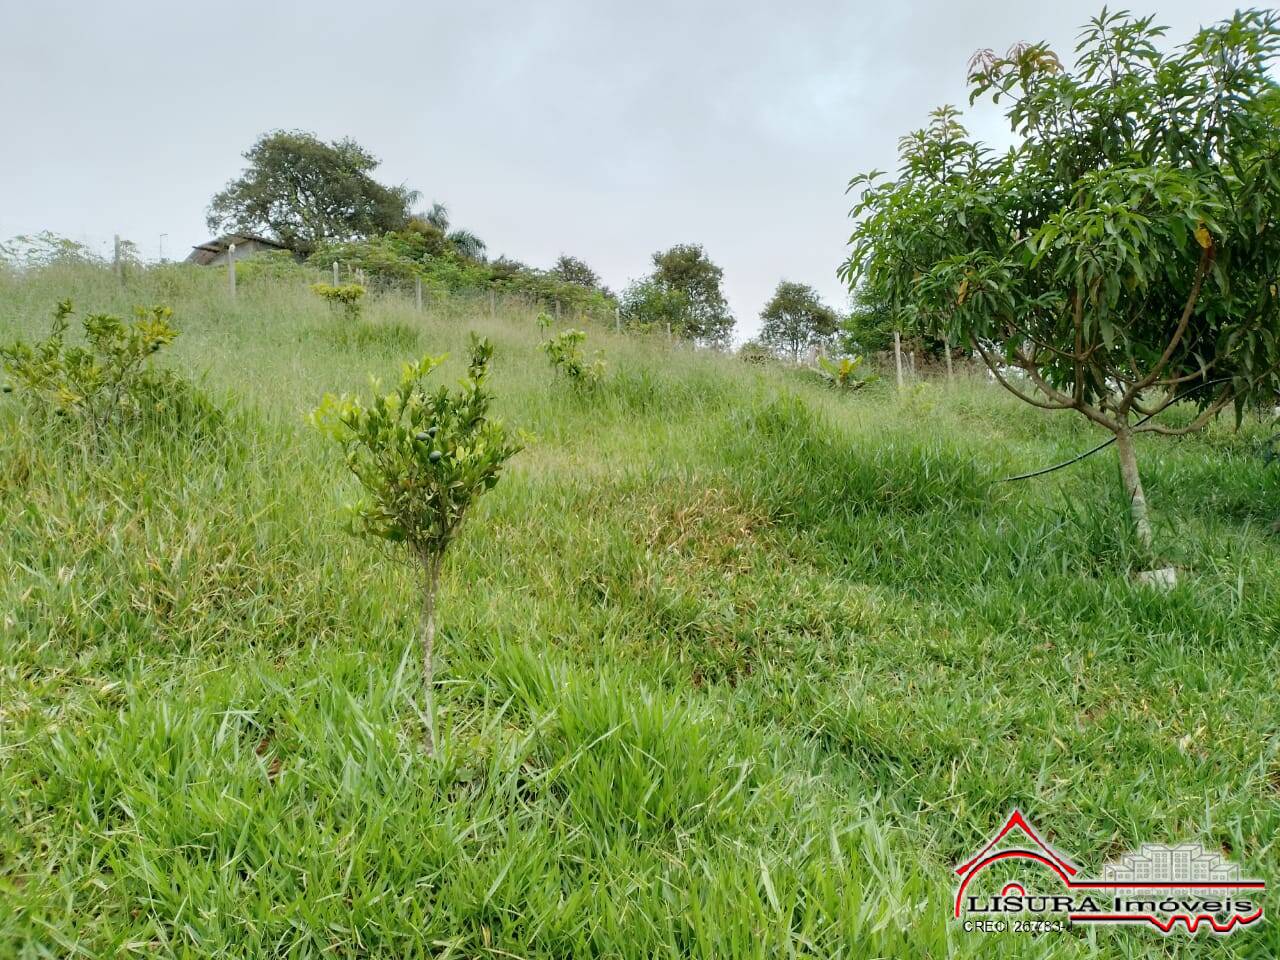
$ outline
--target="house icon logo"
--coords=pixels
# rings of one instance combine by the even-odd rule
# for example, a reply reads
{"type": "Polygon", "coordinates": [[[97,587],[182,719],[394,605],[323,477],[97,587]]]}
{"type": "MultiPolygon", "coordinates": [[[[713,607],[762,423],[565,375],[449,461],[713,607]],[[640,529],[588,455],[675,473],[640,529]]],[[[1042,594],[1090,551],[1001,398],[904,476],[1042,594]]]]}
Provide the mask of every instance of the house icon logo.
{"type": "Polygon", "coordinates": [[[1076,864],[1044,841],[1023,813],[1015,808],[1003,825],[975,855],[956,867],[957,887],[953,916],[968,930],[980,932],[1058,932],[1075,923],[1149,926],[1165,935],[1177,930],[1195,936],[1202,928],[1222,936],[1262,922],[1264,913],[1261,901],[1266,881],[1241,878],[1240,867],[1196,843],[1169,844],[1147,843],[1102,868],[1100,879],[1085,879],[1076,864]]]}

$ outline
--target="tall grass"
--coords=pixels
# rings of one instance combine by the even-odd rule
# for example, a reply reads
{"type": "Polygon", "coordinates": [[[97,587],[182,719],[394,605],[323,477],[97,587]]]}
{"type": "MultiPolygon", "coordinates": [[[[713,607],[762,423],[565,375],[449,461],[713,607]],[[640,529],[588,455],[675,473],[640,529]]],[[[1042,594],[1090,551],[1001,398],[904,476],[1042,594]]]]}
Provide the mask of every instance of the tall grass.
{"type": "MultiPolygon", "coordinates": [[[[0,407],[0,893],[0,956],[778,957],[1164,956],[1184,943],[1135,930],[1092,930],[1036,940],[963,934],[950,919],[952,864],[975,849],[1015,804],[1088,870],[1145,841],[1193,840],[1226,852],[1254,876],[1276,875],[1280,821],[1280,544],[1268,526],[1280,511],[1280,472],[1254,455],[1264,424],[1140,449],[1163,540],[1188,573],[1171,593],[1141,591],[1127,577],[1135,557],[1106,453],[1046,479],[1005,486],[993,480],[1068,456],[1093,440],[1085,426],[1020,406],[981,382],[928,387],[899,400],[882,383],[844,398],[780,372],[588,328],[610,371],[588,397],[552,383],[532,311],[454,303],[420,315],[407,300],[375,299],[359,326],[343,324],[299,282],[244,283],[232,304],[220,272],[172,267],[131,277],[123,289],[104,271],[66,269],[0,279],[0,336],[36,332],[59,297],[96,310],[166,301],[182,333],[168,361],[195,375],[218,420],[151,431],[103,454],[0,407]],[[444,578],[441,757],[429,762],[417,747],[413,579],[339,531],[339,504],[355,492],[304,416],[324,392],[360,387],[417,352],[453,352],[446,376],[460,373],[469,329],[494,338],[499,407],[529,442],[455,548],[444,578]]],[[[1213,944],[1223,956],[1274,956],[1280,946],[1273,924],[1213,944]]]]}

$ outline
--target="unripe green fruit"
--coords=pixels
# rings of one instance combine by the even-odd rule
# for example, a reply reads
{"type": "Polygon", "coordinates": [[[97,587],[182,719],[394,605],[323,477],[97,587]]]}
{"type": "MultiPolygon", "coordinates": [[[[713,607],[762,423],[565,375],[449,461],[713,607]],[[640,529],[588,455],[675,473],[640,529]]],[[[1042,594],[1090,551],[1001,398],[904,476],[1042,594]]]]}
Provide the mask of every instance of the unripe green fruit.
{"type": "Polygon", "coordinates": [[[438,450],[434,450],[429,453],[429,462],[433,464],[438,464],[441,460],[443,456],[442,452],[438,450]]]}
{"type": "Polygon", "coordinates": [[[430,436],[428,432],[424,431],[420,431],[415,434],[415,439],[419,442],[425,442],[429,440],[430,436]]]}
{"type": "Polygon", "coordinates": [[[2,388],[0,388],[5,393],[9,393],[13,392],[13,387],[9,384],[4,384],[2,388]]]}

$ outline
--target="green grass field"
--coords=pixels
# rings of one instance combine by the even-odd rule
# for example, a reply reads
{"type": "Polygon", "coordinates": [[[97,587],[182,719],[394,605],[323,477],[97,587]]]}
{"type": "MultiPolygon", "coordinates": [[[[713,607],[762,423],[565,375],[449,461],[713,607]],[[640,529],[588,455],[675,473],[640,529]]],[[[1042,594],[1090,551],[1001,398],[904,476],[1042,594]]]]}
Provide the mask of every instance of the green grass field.
{"type": "Polygon", "coordinates": [[[1280,535],[1280,472],[1257,455],[1270,424],[1219,425],[1192,440],[1144,440],[1139,452],[1163,550],[1185,573],[1168,594],[1132,586],[1136,556],[1110,451],[1041,480],[993,485],[1000,477],[1060,461],[1102,439],[1079,418],[1034,411],[979,379],[894,394],[885,381],[845,398],[790,373],[588,329],[610,365],[603,387],[586,399],[552,381],[531,311],[453,303],[420,315],[407,300],[379,299],[356,328],[339,321],[303,285],[246,281],[232,305],[220,270],[149,270],[120,287],[107,271],[55,269],[24,278],[0,273],[0,341],[42,333],[56,300],[125,313],[136,303],[170,303],[182,334],[163,361],[194,376],[211,405],[95,453],[28,418],[10,396],[0,414],[0,957],[1054,957],[1280,954],[1274,921],[1224,938],[1081,927],[1047,936],[964,934],[951,916],[955,866],[1019,807],[1086,873],[1145,841],[1198,841],[1268,881],[1280,877],[1280,535]],[[498,348],[492,382],[505,421],[527,433],[526,446],[451,550],[442,592],[439,702],[444,749],[434,761],[420,751],[416,584],[411,572],[340,532],[341,504],[356,493],[335,451],[305,419],[324,392],[358,389],[419,353],[453,352],[443,375],[457,377],[470,329],[490,336],[498,348]]]}

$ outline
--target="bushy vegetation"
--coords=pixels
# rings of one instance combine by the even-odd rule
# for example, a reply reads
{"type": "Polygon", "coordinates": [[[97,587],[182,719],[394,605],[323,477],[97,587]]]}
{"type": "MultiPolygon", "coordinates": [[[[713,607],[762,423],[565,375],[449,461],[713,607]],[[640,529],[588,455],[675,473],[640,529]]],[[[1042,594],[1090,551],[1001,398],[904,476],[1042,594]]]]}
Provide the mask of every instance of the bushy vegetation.
{"type": "Polygon", "coordinates": [[[318,269],[327,269],[335,260],[350,269],[361,269],[371,280],[409,291],[413,282],[420,279],[425,291],[435,295],[492,290],[497,295],[525,298],[547,309],[559,308],[564,313],[612,317],[614,304],[603,291],[561,278],[553,272],[545,272],[506,260],[480,261],[464,257],[449,249],[438,249],[427,235],[412,228],[367,239],[321,244],[308,261],[318,269]]]}
{"type": "MultiPolygon", "coordinates": [[[[286,283],[310,283],[315,281],[316,273],[288,250],[263,250],[246,257],[237,256],[235,267],[238,285],[249,284],[271,287],[286,283]]],[[[171,274],[187,269],[183,264],[170,264],[159,267],[171,274]]]]}
{"type": "MultiPolygon", "coordinates": [[[[51,266],[61,266],[83,264],[105,264],[104,260],[83,243],[46,231],[37,234],[19,235],[0,243],[0,264],[13,269],[34,269],[51,266]]],[[[121,248],[122,257],[130,264],[137,264],[136,245],[128,241],[122,241],[121,248]]]]}
{"type": "Polygon", "coordinates": [[[590,360],[583,349],[587,336],[584,330],[564,330],[545,341],[542,345],[557,379],[563,378],[574,390],[581,392],[593,390],[600,382],[604,374],[605,364],[598,356],[590,360]]]}
{"type": "Polygon", "coordinates": [[[929,331],[916,314],[894,308],[884,293],[866,285],[860,285],[851,290],[849,312],[839,320],[838,346],[846,353],[865,355],[893,351],[895,331],[899,334],[902,349],[935,362],[945,361],[948,346],[955,356],[967,356],[972,350],[966,345],[949,344],[945,338],[929,331]]]}
{"type": "Polygon", "coordinates": [[[323,283],[312,284],[312,290],[335,310],[343,315],[346,320],[355,322],[360,319],[362,311],[362,303],[366,293],[366,288],[358,284],[345,284],[335,285],[323,283]]]}
{"type": "MultiPolygon", "coordinates": [[[[954,867],[1019,805],[1069,854],[1089,869],[1142,842],[1188,840],[1225,852],[1251,876],[1277,874],[1276,676],[1280,473],[1259,454],[1276,428],[1249,415],[1239,436],[1220,423],[1171,445],[1140,437],[1157,526],[1178,524],[1187,576],[1169,593],[1138,589],[1126,576],[1138,553],[1120,501],[1098,497],[1115,467],[1096,458],[1029,484],[993,482],[1091,446],[1087,425],[1040,412],[979,381],[900,398],[872,383],[852,403],[786,369],[592,331],[614,370],[587,403],[550,389],[534,308],[416,312],[410,299],[373,299],[364,324],[417,331],[422,344],[407,354],[398,341],[339,351],[314,331],[336,326],[305,284],[249,284],[230,302],[220,271],[147,269],[122,288],[106,270],[66,264],[0,280],[0,341],[44,336],[49,308],[66,295],[112,315],[163,298],[183,329],[161,356],[226,398],[216,431],[178,423],[138,433],[118,455],[86,457],[76,445],[52,441],[13,395],[0,408],[0,702],[0,956],[393,956],[1002,957],[1164,957],[1181,942],[1129,929],[1030,939],[962,934],[950,917],[954,867]],[[360,391],[369,372],[395,381],[407,355],[451,353],[432,376],[465,377],[469,328],[494,341],[493,411],[529,438],[496,487],[475,504],[440,576],[438,748],[428,759],[411,703],[420,696],[419,571],[386,563],[378,544],[334,535],[363,486],[336,469],[332,444],[304,422],[323,394],[360,391]]],[[[1280,953],[1275,924],[1212,943],[1223,958],[1280,953]]]]}
{"type": "MultiPolygon", "coordinates": [[[[562,255],[550,270],[541,270],[504,258],[488,261],[486,242],[470,230],[453,226],[447,205],[436,201],[423,211],[414,209],[421,195],[405,185],[387,186],[372,178],[379,161],[366,149],[349,138],[327,143],[304,131],[274,131],[263,135],[244,156],[248,167],[211,200],[208,227],[262,233],[285,245],[290,252],[262,259],[247,271],[250,278],[287,272],[287,259],[307,260],[313,266],[326,271],[337,261],[383,288],[420,282],[429,294],[484,291],[524,297],[557,309],[606,316],[615,309],[612,296],[584,261],[562,255]]],[[[0,250],[0,259],[37,264],[80,257],[87,252],[74,243],[50,236],[16,238],[0,250]]]]}
{"type": "Polygon", "coordinates": [[[427,211],[411,214],[406,223],[404,229],[421,237],[431,255],[438,256],[448,253],[470,260],[484,261],[488,245],[471,231],[461,228],[452,228],[451,218],[447,206],[435,200],[427,211]]]}
{"type": "Polygon", "coordinates": [[[567,255],[562,254],[557,260],[549,272],[554,278],[567,283],[572,283],[588,289],[595,289],[604,290],[599,277],[593,269],[583,260],[567,255]]]}
{"type": "Polygon", "coordinates": [[[844,356],[834,360],[820,353],[818,360],[819,369],[833,387],[840,391],[851,392],[867,385],[872,379],[859,376],[858,371],[862,368],[864,361],[863,356],[844,356]]]}
{"type": "Polygon", "coordinates": [[[178,335],[170,321],[172,310],[166,306],[136,307],[133,322],[107,313],[86,314],[82,319],[83,344],[68,342],[68,329],[75,310],[70,300],[61,300],[55,308],[49,335],[33,343],[20,339],[0,348],[0,365],[9,381],[3,384],[3,393],[16,393],[34,422],[45,423],[56,418],[75,422],[94,444],[111,434],[118,434],[147,416],[188,399],[191,386],[183,379],[153,365],[151,358],[178,335]]]}

